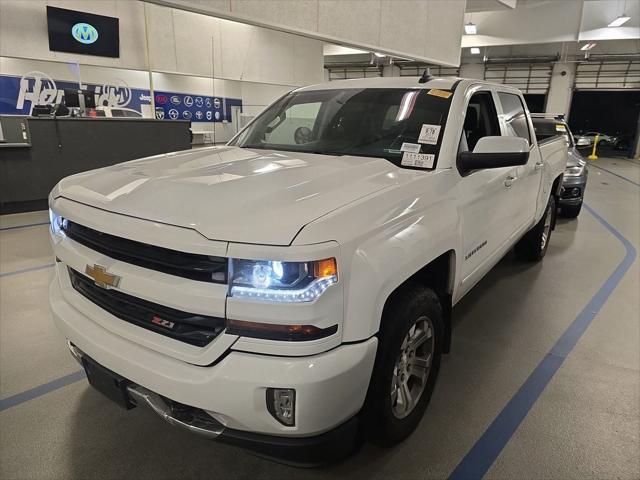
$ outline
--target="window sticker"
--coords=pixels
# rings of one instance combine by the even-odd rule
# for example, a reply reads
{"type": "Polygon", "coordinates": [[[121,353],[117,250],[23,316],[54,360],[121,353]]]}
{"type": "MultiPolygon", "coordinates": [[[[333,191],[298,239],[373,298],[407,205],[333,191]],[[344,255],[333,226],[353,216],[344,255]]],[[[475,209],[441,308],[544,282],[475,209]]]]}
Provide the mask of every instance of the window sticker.
{"type": "Polygon", "coordinates": [[[566,132],[566,128],[565,125],[561,124],[557,124],[555,125],[556,131],[562,132],[566,132]]]}
{"type": "Polygon", "coordinates": [[[431,95],[446,99],[447,99],[453,95],[453,92],[437,89],[430,89],[426,94],[431,95]]]}
{"type": "Polygon", "coordinates": [[[437,143],[441,127],[440,125],[423,124],[419,135],[418,142],[422,144],[437,145],[437,143]]]}
{"type": "Polygon", "coordinates": [[[421,145],[419,144],[403,142],[400,150],[403,152],[418,153],[420,153],[421,145]]]}
{"type": "Polygon", "coordinates": [[[404,152],[401,163],[402,166],[406,166],[422,168],[426,169],[433,168],[435,160],[435,154],[424,154],[418,153],[404,152]]]}

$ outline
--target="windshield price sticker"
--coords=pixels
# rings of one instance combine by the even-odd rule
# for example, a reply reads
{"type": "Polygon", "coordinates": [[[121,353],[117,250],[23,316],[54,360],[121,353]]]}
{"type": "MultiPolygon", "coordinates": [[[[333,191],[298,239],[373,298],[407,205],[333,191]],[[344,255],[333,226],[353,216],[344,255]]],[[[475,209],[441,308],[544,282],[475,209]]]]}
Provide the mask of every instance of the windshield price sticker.
{"type": "Polygon", "coordinates": [[[419,144],[403,142],[401,148],[401,152],[419,153],[421,148],[421,145],[419,144]]]}
{"type": "Polygon", "coordinates": [[[422,144],[436,145],[439,135],[441,127],[440,125],[423,124],[419,135],[418,142],[422,144]]]}
{"type": "Polygon", "coordinates": [[[428,169],[433,167],[435,159],[435,154],[422,154],[418,153],[404,152],[401,163],[402,166],[408,166],[428,169]]]}
{"type": "Polygon", "coordinates": [[[566,127],[563,125],[561,124],[557,124],[555,125],[556,131],[565,132],[566,132],[566,127]]]}

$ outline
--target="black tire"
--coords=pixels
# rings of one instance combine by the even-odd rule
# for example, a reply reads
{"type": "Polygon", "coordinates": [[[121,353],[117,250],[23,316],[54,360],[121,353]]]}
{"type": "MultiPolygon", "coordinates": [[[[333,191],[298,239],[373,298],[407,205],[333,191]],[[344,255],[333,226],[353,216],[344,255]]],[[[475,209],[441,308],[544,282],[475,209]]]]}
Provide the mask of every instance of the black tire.
{"type": "MultiPolygon", "coordinates": [[[[406,439],[415,429],[423,416],[433,391],[439,370],[444,332],[442,307],[436,294],[430,289],[416,283],[409,283],[392,294],[384,308],[381,327],[378,337],[379,342],[375,364],[363,412],[363,417],[366,437],[372,442],[382,446],[392,446],[406,439]],[[432,328],[433,337],[422,344],[431,349],[431,359],[426,381],[417,383],[424,386],[412,409],[404,418],[398,418],[393,409],[399,406],[392,399],[395,381],[394,371],[397,366],[395,361],[400,361],[403,343],[411,331],[417,332],[418,328],[414,329],[414,325],[428,325],[432,328]]],[[[414,359],[423,354],[424,350],[419,354],[414,354],[414,359]]]]}
{"type": "Polygon", "coordinates": [[[539,222],[528,232],[524,236],[515,246],[515,253],[521,259],[527,261],[536,262],[542,260],[546,253],[553,228],[555,224],[556,208],[555,196],[551,195],[544,213],[539,222]],[[550,221],[550,227],[546,227],[547,221],[550,221]]]}
{"type": "Polygon", "coordinates": [[[560,215],[567,218],[577,218],[580,213],[582,205],[582,201],[580,204],[576,205],[566,205],[561,207],[560,210],[560,215]]]}

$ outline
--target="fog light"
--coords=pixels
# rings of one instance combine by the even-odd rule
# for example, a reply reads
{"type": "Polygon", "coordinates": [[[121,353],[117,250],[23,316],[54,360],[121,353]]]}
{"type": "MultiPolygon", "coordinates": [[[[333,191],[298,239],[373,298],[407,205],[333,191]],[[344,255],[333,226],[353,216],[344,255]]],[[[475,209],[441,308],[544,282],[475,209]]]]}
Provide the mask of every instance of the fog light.
{"type": "Polygon", "coordinates": [[[268,410],[274,418],[284,425],[287,426],[295,426],[295,389],[267,388],[266,395],[266,401],[268,410]]]}
{"type": "Polygon", "coordinates": [[[581,191],[580,188],[574,187],[576,188],[572,188],[571,193],[571,194],[573,197],[577,197],[579,196],[581,191]]]}

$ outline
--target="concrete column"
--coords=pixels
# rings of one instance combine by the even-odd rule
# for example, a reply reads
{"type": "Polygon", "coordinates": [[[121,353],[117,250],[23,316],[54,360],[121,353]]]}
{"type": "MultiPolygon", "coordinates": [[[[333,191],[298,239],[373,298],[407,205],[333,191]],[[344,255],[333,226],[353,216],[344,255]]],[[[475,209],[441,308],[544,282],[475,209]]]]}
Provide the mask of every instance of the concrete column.
{"type": "Polygon", "coordinates": [[[550,86],[546,104],[546,112],[563,114],[568,117],[570,109],[575,79],[576,63],[554,63],[550,82],[550,86]]]}
{"type": "Polygon", "coordinates": [[[400,75],[400,69],[395,65],[385,65],[384,64],[382,73],[383,77],[399,77],[400,75]]]}
{"type": "Polygon", "coordinates": [[[479,79],[484,79],[484,74],[485,68],[483,63],[468,63],[464,64],[461,64],[460,69],[460,77],[464,78],[479,79]]]}

